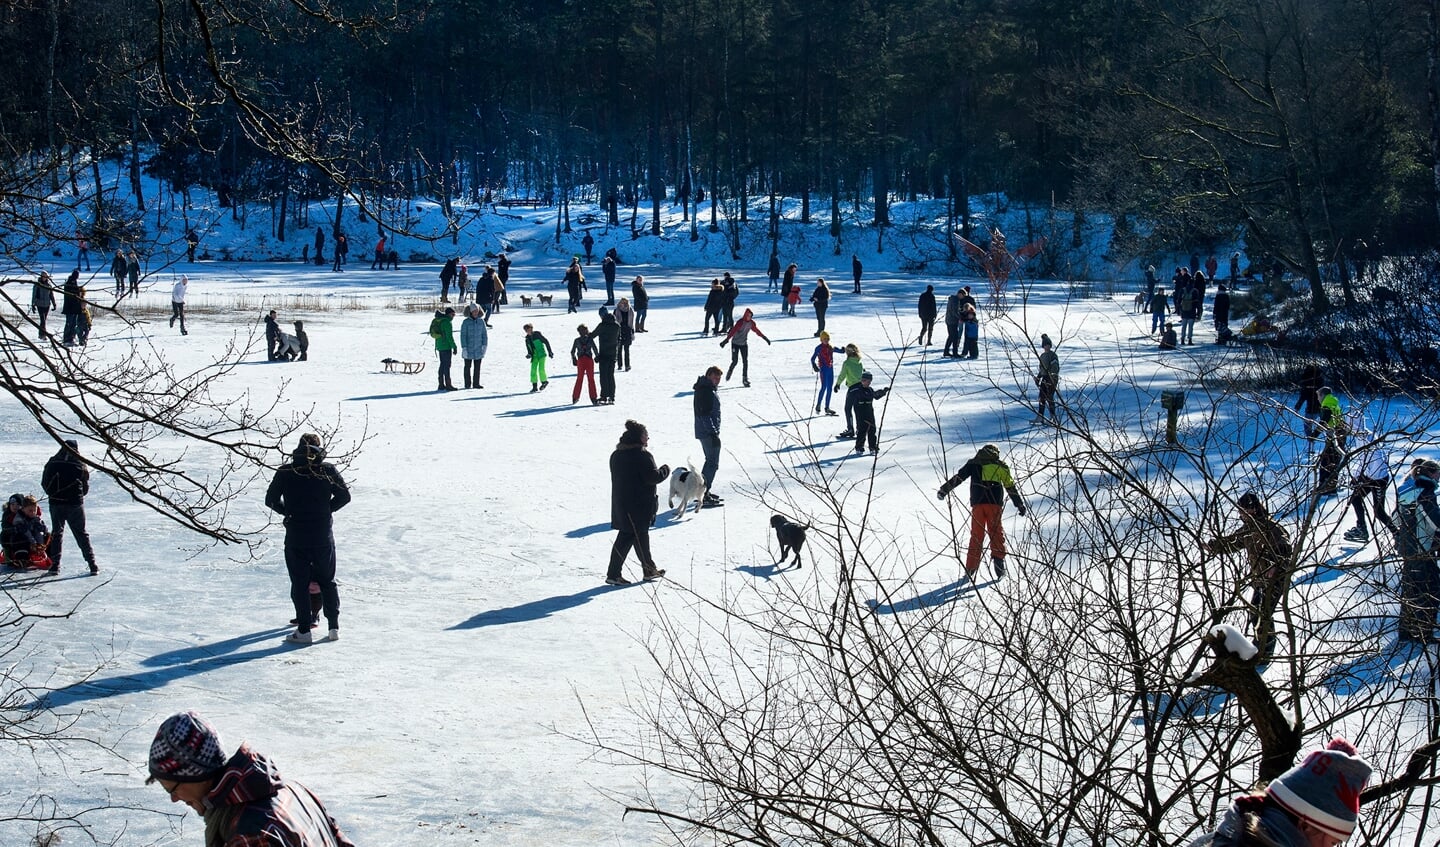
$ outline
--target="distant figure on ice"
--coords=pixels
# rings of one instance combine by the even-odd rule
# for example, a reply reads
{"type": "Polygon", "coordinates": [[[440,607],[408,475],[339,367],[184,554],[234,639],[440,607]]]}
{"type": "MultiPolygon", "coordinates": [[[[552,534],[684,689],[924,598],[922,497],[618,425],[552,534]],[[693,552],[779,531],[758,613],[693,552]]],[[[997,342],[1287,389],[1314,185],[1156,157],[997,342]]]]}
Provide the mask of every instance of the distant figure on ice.
{"type": "Polygon", "coordinates": [[[315,231],[314,244],[314,258],[316,266],[324,266],[325,262],[324,254],[325,236],[322,228],[317,226],[315,231]]]}
{"type": "Polygon", "coordinates": [[[248,847],[274,844],[289,847],[354,847],[320,800],[305,786],[283,779],[272,762],[243,743],[233,755],[227,756],[217,731],[199,715],[192,711],[172,715],[163,722],[150,746],[148,784],[157,782],[173,801],[185,803],[205,821],[206,847],[248,847]]]}
{"type": "Polygon", "coordinates": [[[114,292],[117,299],[122,298],[126,290],[126,280],[128,273],[128,263],[122,251],[117,248],[111,265],[110,272],[115,284],[114,292]]]}
{"type": "Polygon", "coordinates": [[[767,275],[768,281],[766,293],[776,293],[779,289],[779,279],[781,272],[781,264],[776,251],[772,250],[767,267],[767,275]]]}
{"type": "Polygon", "coordinates": [[[830,300],[831,293],[827,283],[823,278],[817,278],[817,282],[809,301],[814,305],[817,322],[817,329],[813,336],[818,338],[820,333],[826,329],[826,314],[830,300]]]}
{"type": "Polygon", "coordinates": [[[710,287],[703,305],[704,321],[702,328],[702,336],[719,335],[721,331],[721,313],[723,308],[724,292],[720,279],[716,278],[711,281],[710,287]]]}
{"type": "Polygon", "coordinates": [[[630,350],[634,340],[635,326],[635,312],[628,298],[621,297],[614,313],[616,321],[620,328],[618,353],[616,363],[618,368],[625,371],[631,370],[630,350]]]}
{"type": "Polygon", "coordinates": [[[595,241],[589,230],[587,229],[581,242],[584,249],[585,259],[585,264],[588,265],[592,263],[593,253],[593,249],[595,241]]]}
{"type": "Polygon", "coordinates": [[[343,267],[347,260],[348,256],[348,237],[343,233],[339,233],[336,237],[334,249],[334,261],[332,270],[335,272],[343,272],[343,267]]]}
{"type": "Polygon", "coordinates": [[[56,304],[53,280],[49,273],[42,271],[33,284],[30,310],[39,314],[39,338],[43,339],[50,337],[46,325],[49,312],[55,308],[56,304]]]}
{"type": "Polygon", "coordinates": [[[979,568],[984,539],[988,532],[993,566],[997,577],[1005,576],[1006,541],[1002,521],[1004,496],[1008,494],[1022,518],[1027,514],[1027,508],[1019,493],[1008,467],[1001,459],[998,447],[993,444],[986,444],[953,476],[942,485],[938,492],[939,499],[944,500],[950,492],[966,480],[970,480],[971,530],[965,565],[965,579],[973,580],[979,568]]]}
{"type": "Polygon", "coordinates": [[[127,254],[127,267],[128,289],[130,294],[139,294],[138,284],[141,267],[137,252],[133,249],[127,254]]]}
{"type": "Polygon", "coordinates": [[[85,307],[83,290],[79,284],[79,268],[71,272],[62,289],[62,303],[61,310],[65,320],[62,338],[63,345],[67,347],[73,346],[81,338],[85,307]]]}
{"type": "Polygon", "coordinates": [[[633,307],[635,311],[635,333],[641,333],[647,332],[646,321],[648,313],[649,295],[645,287],[644,277],[637,275],[632,282],[632,289],[633,307]]]}
{"type": "Polygon", "coordinates": [[[76,262],[76,267],[79,268],[80,262],[84,262],[86,272],[91,270],[89,258],[89,243],[86,237],[82,236],[78,238],[78,250],[76,262]]]}
{"type": "Polygon", "coordinates": [[[961,309],[961,331],[963,343],[960,359],[978,359],[978,344],[979,328],[978,313],[973,303],[964,303],[961,309]]]}
{"type": "Polygon", "coordinates": [[[722,314],[721,332],[729,332],[735,323],[734,316],[734,311],[739,294],[738,285],[728,271],[723,274],[721,284],[723,293],[721,306],[722,314]]]}
{"type": "Polygon", "coordinates": [[[280,357],[279,352],[281,345],[281,331],[278,325],[277,312],[272,308],[264,318],[264,323],[267,348],[267,361],[277,361],[280,357]]]}
{"type": "Polygon", "coordinates": [[[1155,291],[1149,300],[1149,310],[1152,318],[1150,334],[1154,335],[1161,330],[1163,326],[1167,326],[1165,318],[1169,309],[1169,304],[1165,289],[1161,288],[1155,291]]]}
{"type": "Polygon", "coordinates": [[[856,254],[852,254],[852,271],[854,282],[853,294],[861,294],[861,280],[863,272],[863,265],[856,254]]]}
{"type": "Polygon", "coordinates": [[[503,286],[508,285],[512,261],[506,252],[502,251],[498,254],[496,268],[498,277],[503,286]]]}
{"type": "Polygon", "coordinates": [[[1324,385],[1323,375],[1318,365],[1308,363],[1303,370],[1298,383],[1298,397],[1293,409],[1302,413],[1305,422],[1304,429],[1306,438],[1314,438],[1319,429],[1321,417],[1321,399],[1320,392],[1324,385]]]}
{"type": "Polygon", "coordinates": [[[199,237],[195,229],[191,228],[187,230],[185,238],[187,246],[187,260],[191,263],[196,262],[195,252],[199,242],[199,237]]]}
{"type": "Polygon", "coordinates": [[[962,313],[962,290],[958,290],[948,297],[945,316],[946,340],[942,355],[949,358],[960,358],[960,337],[962,313]]]}
{"type": "Polygon", "coordinates": [[[483,311],[477,303],[467,305],[466,312],[467,316],[462,322],[460,332],[460,342],[463,361],[463,383],[465,389],[482,389],[480,382],[480,375],[482,363],[488,348],[488,333],[483,311]]]}
{"type": "MultiPolygon", "coordinates": [[[[794,315],[793,305],[790,296],[796,284],[796,276],[798,272],[798,264],[790,263],[785,269],[779,293],[781,297],[782,313],[788,309],[789,314],[794,315]]],[[[797,297],[794,302],[799,302],[797,297]]]]}
{"type": "Polygon", "coordinates": [[[696,381],[693,390],[694,434],[701,444],[705,459],[702,469],[702,477],[705,481],[706,493],[702,501],[702,507],[709,508],[723,505],[723,500],[713,493],[714,480],[718,470],[720,451],[721,407],[717,389],[723,373],[718,366],[711,366],[696,381]]]}
{"type": "Polygon", "coordinates": [[[577,328],[577,336],[572,343],[571,355],[572,365],[576,367],[576,377],[572,392],[572,405],[578,402],[582,391],[582,384],[588,380],[588,392],[591,405],[598,405],[598,400],[595,379],[595,367],[596,347],[588,327],[581,323],[577,328]]]}
{"type": "Polygon", "coordinates": [[[938,306],[933,285],[927,285],[926,291],[920,295],[918,303],[918,313],[921,323],[921,329],[916,343],[930,346],[933,342],[933,332],[938,313],[938,306]]]}
{"type": "Polygon", "coordinates": [[[1060,365],[1058,356],[1053,349],[1053,342],[1047,334],[1041,334],[1041,352],[1039,356],[1039,365],[1036,380],[1039,391],[1039,399],[1036,422],[1044,423],[1048,404],[1050,420],[1059,420],[1055,402],[1060,376],[1060,365]]]}
{"type": "Polygon", "coordinates": [[[564,281],[568,296],[568,306],[567,313],[578,313],[582,299],[582,291],[589,291],[578,257],[574,257],[564,276],[564,281]]]}
{"type": "Polygon", "coordinates": [[[617,265],[615,259],[607,253],[602,262],[602,274],[605,282],[607,299],[605,305],[610,306],[615,305],[614,289],[617,265]]]}
{"type": "Polygon", "coordinates": [[[178,319],[182,335],[188,335],[185,322],[185,306],[188,289],[188,275],[182,274],[172,290],[172,314],[169,324],[172,329],[178,319]]]}
{"type": "Polygon", "coordinates": [[[524,324],[526,357],[530,362],[530,379],[532,383],[531,394],[548,387],[548,379],[546,371],[546,359],[555,355],[548,339],[531,324],[524,324]]]}
{"type": "Polygon", "coordinates": [[[844,349],[846,356],[834,386],[837,391],[843,386],[847,389],[844,404],[844,412],[846,419],[846,429],[838,436],[843,439],[853,437],[855,433],[854,414],[854,400],[851,396],[851,392],[859,383],[864,370],[860,350],[856,344],[850,342],[844,349]]]}
{"type": "Polygon", "coordinates": [[[308,336],[305,331],[303,321],[297,320],[293,322],[295,340],[299,350],[298,361],[308,361],[308,336]]]}
{"type": "Polygon", "coordinates": [[[379,237],[374,249],[374,258],[370,267],[371,270],[380,269],[384,268],[386,257],[386,237],[382,233],[379,237]]]}
{"type": "Polygon", "coordinates": [[[1356,516],[1356,525],[1342,536],[1347,540],[1364,543],[1369,542],[1370,536],[1366,513],[1366,498],[1373,500],[1375,520],[1394,533],[1397,527],[1386,510],[1386,500],[1391,481],[1390,459],[1389,450],[1383,442],[1373,441],[1374,434],[1365,430],[1357,430],[1352,436],[1364,443],[1353,460],[1352,467],[1357,468],[1349,504],[1356,516]]]}
{"type": "Polygon", "coordinates": [[[1159,346],[1159,350],[1174,350],[1178,349],[1178,338],[1172,323],[1166,322],[1160,339],[1159,346]]]}
{"type": "Polygon", "coordinates": [[[458,275],[458,267],[459,261],[458,257],[450,257],[444,264],[439,274],[442,288],[441,293],[441,302],[445,303],[449,302],[448,294],[451,285],[455,280],[458,275]]]}
{"type": "Polygon", "coordinates": [[[615,401],[616,386],[615,379],[615,369],[620,348],[621,328],[614,314],[602,306],[599,310],[600,322],[593,333],[596,347],[596,362],[600,387],[599,403],[603,405],[612,405],[615,401]]]}

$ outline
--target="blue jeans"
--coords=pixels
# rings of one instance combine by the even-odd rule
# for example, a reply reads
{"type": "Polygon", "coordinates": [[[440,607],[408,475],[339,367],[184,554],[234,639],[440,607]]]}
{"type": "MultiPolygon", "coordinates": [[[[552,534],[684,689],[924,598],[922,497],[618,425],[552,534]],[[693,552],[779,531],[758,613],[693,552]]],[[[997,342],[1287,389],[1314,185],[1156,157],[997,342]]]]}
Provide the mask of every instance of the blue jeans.
{"type": "Polygon", "coordinates": [[[1163,326],[1165,315],[1162,313],[1152,313],[1152,324],[1150,332],[1153,334],[1159,331],[1163,326]]]}
{"type": "Polygon", "coordinates": [[[820,384],[816,402],[816,407],[818,411],[822,407],[827,409],[830,408],[833,391],[834,375],[833,368],[822,367],[819,374],[820,384]]]}
{"type": "Polygon", "coordinates": [[[712,489],[715,476],[718,470],[721,443],[720,436],[716,434],[699,438],[705,458],[704,464],[702,468],[702,476],[708,492],[712,489]]]}

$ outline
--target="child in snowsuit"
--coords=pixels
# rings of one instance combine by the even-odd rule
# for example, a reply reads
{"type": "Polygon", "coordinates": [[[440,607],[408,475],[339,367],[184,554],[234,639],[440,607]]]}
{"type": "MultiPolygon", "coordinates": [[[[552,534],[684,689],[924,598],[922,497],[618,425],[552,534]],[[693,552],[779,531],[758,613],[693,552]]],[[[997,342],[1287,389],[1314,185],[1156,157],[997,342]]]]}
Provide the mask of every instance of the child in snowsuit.
{"type": "Polygon", "coordinates": [[[821,332],[819,343],[812,354],[811,360],[812,370],[819,374],[819,389],[815,410],[818,415],[822,410],[828,415],[836,415],[831,406],[835,378],[833,362],[833,354],[846,352],[841,348],[831,346],[829,332],[821,332]]]}
{"type": "Polygon", "coordinates": [[[530,324],[525,324],[523,328],[525,335],[526,358],[531,360],[530,373],[532,388],[530,393],[534,393],[549,386],[545,363],[547,356],[553,357],[554,353],[549,341],[537,330],[530,324]]]}
{"type": "Polygon", "coordinates": [[[850,392],[860,381],[864,370],[858,345],[848,344],[845,348],[846,358],[842,365],[840,373],[834,384],[834,389],[838,390],[843,383],[847,388],[844,410],[847,421],[845,431],[840,434],[841,439],[855,436],[854,411],[854,400],[850,392]]]}
{"type": "Polygon", "coordinates": [[[850,393],[854,398],[853,403],[856,428],[856,441],[854,452],[861,454],[868,439],[870,453],[878,453],[878,433],[873,404],[875,400],[882,398],[888,393],[889,387],[877,390],[871,387],[873,375],[865,371],[861,376],[860,383],[851,389],[850,393]]]}
{"type": "Polygon", "coordinates": [[[38,502],[34,496],[26,495],[21,499],[19,512],[13,517],[10,529],[10,539],[6,555],[7,559],[14,567],[49,567],[49,562],[45,552],[50,540],[50,535],[40,514],[38,502]]]}
{"type": "Polygon", "coordinates": [[[798,285],[793,285],[786,297],[786,314],[792,317],[796,315],[796,307],[800,301],[801,297],[800,289],[798,285]]]}

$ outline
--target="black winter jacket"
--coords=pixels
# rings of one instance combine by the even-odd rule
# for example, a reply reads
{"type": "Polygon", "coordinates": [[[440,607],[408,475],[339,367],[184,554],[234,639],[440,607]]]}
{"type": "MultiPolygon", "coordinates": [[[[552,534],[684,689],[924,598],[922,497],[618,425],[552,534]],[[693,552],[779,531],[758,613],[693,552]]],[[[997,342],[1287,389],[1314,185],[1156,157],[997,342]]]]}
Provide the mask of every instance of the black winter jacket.
{"type": "Polygon", "coordinates": [[[81,504],[89,489],[89,470],[69,448],[63,448],[47,462],[42,474],[41,486],[52,504],[77,505],[81,504]]]}
{"type": "Polygon", "coordinates": [[[933,286],[927,286],[927,290],[920,295],[918,307],[919,317],[923,320],[932,321],[937,317],[938,311],[938,307],[937,300],[933,291],[933,286]]]}
{"type": "Polygon", "coordinates": [[[303,445],[294,452],[290,462],[278,469],[266,493],[265,502],[270,509],[284,516],[287,544],[317,544],[332,541],[332,514],[350,502],[351,495],[339,471],[331,464],[323,461],[325,451],[318,447],[303,445]]]}
{"type": "Polygon", "coordinates": [[[612,506],[611,525],[613,529],[632,532],[648,528],[658,509],[656,486],[666,477],[656,465],[652,455],[638,444],[620,444],[610,457],[610,466],[612,485],[612,506]]]}
{"type": "Polygon", "coordinates": [[[621,332],[620,326],[612,313],[604,316],[593,333],[597,350],[597,358],[603,360],[614,360],[618,353],[619,339],[621,332]]]}

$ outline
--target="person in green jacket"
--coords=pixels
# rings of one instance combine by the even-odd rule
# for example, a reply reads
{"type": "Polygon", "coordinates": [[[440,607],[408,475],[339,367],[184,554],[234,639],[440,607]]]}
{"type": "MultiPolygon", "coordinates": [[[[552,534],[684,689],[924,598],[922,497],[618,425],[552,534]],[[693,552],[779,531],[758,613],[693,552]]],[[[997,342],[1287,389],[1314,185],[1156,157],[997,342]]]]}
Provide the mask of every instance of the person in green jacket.
{"type": "Polygon", "coordinates": [[[860,352],[857,345],[852,343],[845,346],[846,358],[843,362],[835,383],[833,389],[838,391],[842,384],[846,386],[847,392],[844,407],[846,422],[846,430],[839,435],[842,439],[854,437],[854,403],[855,397],[850,393],[850,389],[859,384],[864,370],[860,352]]]}
{"type": "Polygon", "coordinates": [[[438,391],[456,391],[451,380],[451,362],[453,354],[459,349],[454,336],[452,320],[455,314],[454,307],[448,307],[443,311],[437,310],[428,332],[435,341],[435,348],[439,357],[438,391]]]}
{"type": "Polygon", "coordinates": [[[530,373],[532,388],[530,394],[548,387],[548,378],[546,372],[546,358],[554,356],[553,349],[548,340],[539,331],[534,329],[532,324],[525,324],[523,328],[525,335],[526,358],[531,360],[530,373]]]}

